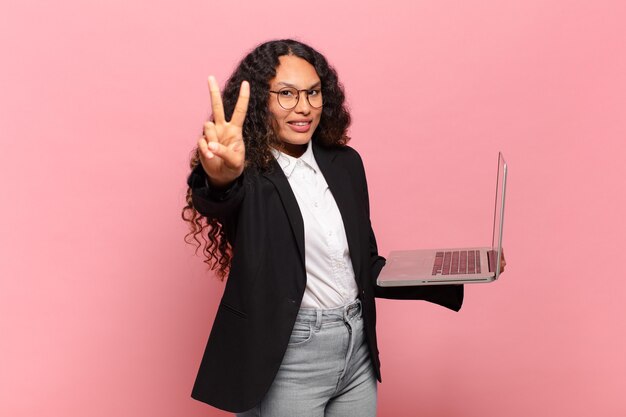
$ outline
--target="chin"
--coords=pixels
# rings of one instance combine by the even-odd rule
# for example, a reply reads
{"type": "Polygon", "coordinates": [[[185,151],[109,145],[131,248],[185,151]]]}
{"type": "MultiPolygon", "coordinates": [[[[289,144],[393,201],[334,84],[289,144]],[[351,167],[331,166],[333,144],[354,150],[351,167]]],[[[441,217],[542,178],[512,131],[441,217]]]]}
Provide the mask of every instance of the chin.
{"type": "Polygon", "coordinates": [[[312,135],[297,135],[289,134],[291,135],[286,135],[281,137],[281,141],[288,144],[295,145],[305,145],[311,140],[312,136],[312,135]]]}

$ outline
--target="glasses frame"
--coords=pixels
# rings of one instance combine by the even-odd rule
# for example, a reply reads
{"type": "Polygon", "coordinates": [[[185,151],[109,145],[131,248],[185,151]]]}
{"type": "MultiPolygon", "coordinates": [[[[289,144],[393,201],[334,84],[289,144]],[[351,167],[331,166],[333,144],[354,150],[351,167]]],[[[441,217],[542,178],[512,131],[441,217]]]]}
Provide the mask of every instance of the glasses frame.
{"type": "MultiPolygon", "coordinates": [[[[286,110],[291,110],[295,108],[299,103],[301,92],[305,92],[307,103],[313,108],[318,109],[322,108],[324,103],[322,98],[322,104],[319,106],[315,106],[311,104],[309,97],[309,91],[316,89],[301,89],[299,90],[294,87],[284,87],[276,91],[271,90],[268,92],[272,93],[277,94],[277,100],[280,107],[286,110]],[[279,93],[285,90],[292,90],[297,92],[297,98],[295,104],[291,107],[288,108],[282,105],[279,97],[279,93]]],[[[320,96],[322,93],[321,87],[319,88],[320,96]]]]}

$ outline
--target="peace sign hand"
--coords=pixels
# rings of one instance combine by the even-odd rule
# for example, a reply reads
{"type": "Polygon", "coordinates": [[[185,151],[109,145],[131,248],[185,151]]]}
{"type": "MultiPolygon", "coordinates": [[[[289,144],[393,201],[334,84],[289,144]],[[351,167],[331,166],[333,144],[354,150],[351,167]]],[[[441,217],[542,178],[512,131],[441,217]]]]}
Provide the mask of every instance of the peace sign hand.
{"type": "Polygon", "coordinates": [[[224,109],[218,84],[213,76],[209,76],[208,81],[211,98],[214,122],[209,121],[204,124],[204,134],[198,141],[199,157],[204,170],[213,186],[220,187],[225,187],[240,176],[243,171],[245,159],[245,146],[243,140],[242,129],[246,114],[250,95],[250,87],[247,81],[242,82],[238,99],[230,121],[225,121],[224,109]]]}

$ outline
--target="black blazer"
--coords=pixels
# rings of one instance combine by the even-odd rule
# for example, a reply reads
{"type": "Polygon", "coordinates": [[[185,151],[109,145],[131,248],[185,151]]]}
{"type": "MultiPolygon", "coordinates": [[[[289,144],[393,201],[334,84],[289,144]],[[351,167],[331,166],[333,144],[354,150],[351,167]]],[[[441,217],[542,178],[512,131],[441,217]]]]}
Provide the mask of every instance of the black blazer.
{"type": "MultiPolygon", "coordinates": [[[[193,205],[203,216],[219,218],[223,225],[234,254],[230,271],[192,393],[193,398],[230,412],[242,412],[257,405],[270,387],[283,358],[305,289],[306,281],[304,250],[304,225],[297,201],[278,162],[274,161],[270,173],[261,173],[249,168],[227,191],[211,190],[200,164],[189,176],[188,183],[192,190],[193,205]]],[[[378,255],[376,241],[370,224],[368,191],[362,159],[351,147],[324,148],[313,142],[314,155],[341,212],[361,301],[366,335],[373,365],[379,382],[381,378],[376,336],[376,311],[374,297],[426,300],[459,311],[463,300],[463,285],[446,286],[385,288],[376,286],[375,281],[386,260],[378,255]]]]}

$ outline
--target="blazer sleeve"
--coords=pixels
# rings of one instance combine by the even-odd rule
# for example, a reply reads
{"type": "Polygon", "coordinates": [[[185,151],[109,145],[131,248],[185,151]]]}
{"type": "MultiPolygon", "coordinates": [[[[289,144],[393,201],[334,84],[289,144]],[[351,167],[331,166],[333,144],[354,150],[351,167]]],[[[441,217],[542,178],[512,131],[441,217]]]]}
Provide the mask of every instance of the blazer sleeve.
{"type": "Polygon", "coordinates": [[[464,285],[458,285],[415,286],[393,287],[381,287],[376,284],[377,279],[387,260],[378,254],[376,239],[371,224],[370,218],[369,197],[367,183],[364,169],[362,161],[359,155],[363,178],[364,190],[366,197],[367,218],[370,224],[369,236],[370,260],[371,276],[375,297],[390,299],[409,300],[423,300],[437,304],[455,311],[459,311],[462,305],[464,296],[464,285]]]}
{"type": "Polygon", "coordinates": [[[244,187],[243,183],[245,173],[240,176],[231,184],[227,187],[222,189],[213,187],[209,184],[208,177],[204,171],[201,164],[198,164],[192,171],[187,180],[187,183],[191,190],[192,194],[192,202],[195,209],[202,215],[209,218],[226,219],[224,218],[232,217],[239,207],[244,196],[244,187]]]}

